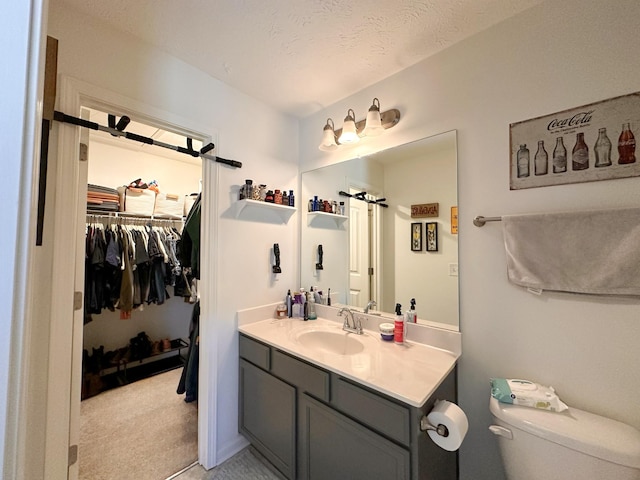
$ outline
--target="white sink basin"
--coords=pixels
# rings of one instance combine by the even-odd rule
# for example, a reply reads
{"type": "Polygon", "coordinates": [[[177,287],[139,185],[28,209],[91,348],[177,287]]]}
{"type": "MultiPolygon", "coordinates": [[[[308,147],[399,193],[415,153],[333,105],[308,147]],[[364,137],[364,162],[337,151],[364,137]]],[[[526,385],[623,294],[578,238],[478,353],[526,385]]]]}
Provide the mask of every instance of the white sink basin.
{"type": "Polygon", "coordinates": [[[312,330],[302,332],[295,337],[299,344],[307,348],[326,353],[341,355],[352,355],[360,353],[364,350],[364,344],[355,336],[347,332],[341,331],[312,330]]]}

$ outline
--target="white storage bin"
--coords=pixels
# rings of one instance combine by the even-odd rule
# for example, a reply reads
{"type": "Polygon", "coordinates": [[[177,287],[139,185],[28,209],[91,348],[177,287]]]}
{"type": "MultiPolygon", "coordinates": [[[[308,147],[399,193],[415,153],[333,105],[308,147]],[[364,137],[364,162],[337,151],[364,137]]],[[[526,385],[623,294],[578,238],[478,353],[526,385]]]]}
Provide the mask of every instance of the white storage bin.
{"type": "Polygon", "coordinates": [[[153,215],[154,211],[156,196],[155,191],[147,189],[140,189],[128,187],[122,187],[118,189],[121,196],[121,211],[131,214],[150,216],[153,215]]]}
{"type": "Polygon", "coordinates": [[[192,207],[197,199],[198,195],[197,193],[191,193],[193,194],[186,195],[184,199],[184,214],[182,214],[186,217],[189,213],[192,207]]]}
{"type": "Polygon", "coordinates": [[[182,217],[184,210],[184,196],[176,194],[162,193],[158,193],[155,200],[154,215],[161,216],[182,217]]]}

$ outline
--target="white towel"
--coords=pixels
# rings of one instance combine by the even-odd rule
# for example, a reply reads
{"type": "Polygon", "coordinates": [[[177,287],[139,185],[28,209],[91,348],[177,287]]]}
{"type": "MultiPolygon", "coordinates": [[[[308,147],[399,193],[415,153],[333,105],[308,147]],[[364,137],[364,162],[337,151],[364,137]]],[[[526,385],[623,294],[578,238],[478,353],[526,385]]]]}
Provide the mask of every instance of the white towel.
{"type": "Polygon", "coordinates": [[[570,292],[587,294],[640,296],[640,208],[617,209],[575,212],[503,216],[502,220],[507,260],[508,279],[515,284],[534,289],[570,292]]]}

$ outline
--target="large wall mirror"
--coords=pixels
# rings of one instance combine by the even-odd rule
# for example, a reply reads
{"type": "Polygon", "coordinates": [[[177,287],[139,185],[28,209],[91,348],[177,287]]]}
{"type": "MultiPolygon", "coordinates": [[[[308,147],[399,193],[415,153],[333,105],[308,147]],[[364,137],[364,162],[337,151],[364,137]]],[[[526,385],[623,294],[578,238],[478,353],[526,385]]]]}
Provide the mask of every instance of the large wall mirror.
{"type": "Polygon", "coordinates": [[[302,173],[300,203],[303,209],[301,225],[301,286],[319,288],[325,296],[330,288],[333,304],[348,305],[363,310],[372,300],[376,304],[369,312],[392,316],[396,303],[401,303],[403,312],[409,308],[411,299],[415,299],[418,323],[458,330],[458,242],[457,215],[452,225],[452,207],[457,207],[457,160],[456,131],[450,131],[372,154],[302,173]],[[308,212],[307,202],[314,198],[345,203],[345,216],[308,212]],[[438,217],[411,217],[411,205],[438,204],[438,217]],[[436,233],[431,227],[427,230],[427,223],[436,224],[436,233]],[[340,191],[353,196],[339,195],[340,191]]]}

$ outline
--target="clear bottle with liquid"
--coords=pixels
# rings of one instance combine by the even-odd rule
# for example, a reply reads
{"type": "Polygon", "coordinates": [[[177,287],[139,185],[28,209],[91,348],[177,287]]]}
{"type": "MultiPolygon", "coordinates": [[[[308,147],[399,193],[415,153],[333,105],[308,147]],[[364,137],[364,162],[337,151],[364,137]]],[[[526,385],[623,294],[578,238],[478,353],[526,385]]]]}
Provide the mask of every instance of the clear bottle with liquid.
{"type": "Polygon", "coordinates": [[[611,156],[612,144],[608,137],[606,132],[606,128],[600,128],[598,138],[596,142],[594,147],[595,157],[595,167],[603,167],[612,165],[611,156]]]}
{"type": "Polygon", "coordinates": [[[536,176],[541,175],[546,175],[548,172],[548,155],[544,147],[544,141],[538,141],[538,149],[534,157],[534,172],[536,176]]]}
{"type": "Polygon", "coordinates": [[[553,173],[561,173],[566,172],[567,168],[567,151],[564,145],[563,141],[563,137],[559,136],[556,141],[556,145],[553,152],[553,173]]]}
{"type": "Polygon", "coordinates": [[[517,177],[520,178],[528,177],[530,173],[529,170],[530,160],[530,156],[529,151],[526,147],[526,144],[522,144],[519,149],[517,153],[517,177]]]}

